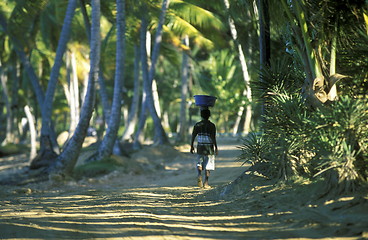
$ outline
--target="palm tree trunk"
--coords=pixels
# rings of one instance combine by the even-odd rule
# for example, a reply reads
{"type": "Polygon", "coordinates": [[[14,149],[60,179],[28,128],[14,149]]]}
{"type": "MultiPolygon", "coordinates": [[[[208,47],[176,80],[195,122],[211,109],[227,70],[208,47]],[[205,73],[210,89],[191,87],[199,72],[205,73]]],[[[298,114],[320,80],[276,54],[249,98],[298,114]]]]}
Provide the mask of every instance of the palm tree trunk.
{"type": "Polygon", "coordinates": [[[92,8],[92,19],[91,30],[90,53],[90,70],[88,78],[88,85],[85,98],[82,105],[80,120],[74,133],[72,137],[66,146],[63,152],[58,156],[57,160],[53,166],[49,169],[51,173],[55,173],[67,174],[71,173],[76,163],[85,138],[91,117],[93,112],[95,99],[95,83],[97,80],[99,71],[100,55],[100,0],[91,0],[92,8]]]}
{"type": "Polygon", "coordinates": [[[134,62],[134,90],[132,102],[129,111],[128,117],[125,125],[125,129],[121,139],[123,140],[121,141],[127,141],[132,140],[131,137],[134,132],[135,126],[136,126],[138,109],[139,99],[140,83],[139,79],[140,57],[139,48],[138,46],[134,46],[135,59],[134,62]]]}
{"type": "MultiPolygon", "coordinates": [[[[257,4],[258,6],[260,35],[259,36],[260,61],[260,70],[261,70],[265,67],[270,65],[270,26],[269,9],[268,0],[258,0],[257,4]]],[[[265,102],[262,102],[261,111],[263,116],[264,113],[265,115],[265,102]]],[[[262,75],[260,75],[260,82],[264,82],[262,75]]]]}
{"type": "MultiPolygon", "coordinates": [[[[228,20],[232,37],[237,47],[239,56],[239,60],[241,65],[243,75],[243,79],[245,84],[245,91],[243,91],[243,95],[247,97],[248,101],[250,102],[247,107],[246,110],[246,116],[244,132],[248,134],[250,130],[251,119],[252,115],[252,108],[250,104],[252,101],[252,95],[250,85],[250,75],[249,75],[247,63],[245,57],[242,47],[238,40],[237,32],[235,24],[233,20],[229,14],[228,20]]],[[[230,6],[229,2],[228,0],[224,0],[224,2],[228,12],[229,12],[230,6]]],[[[245,109],[242,105],[241,108],[245,109]]]]}
{"type": "Polygon", "coordinates": [[[75,56],[73,52],[68,52],[67,55],[66,59],[67,63],[67,82],[64,86],[64,91],[69,105],[70,111],[70,117],[69,136],[71,136],[74,132],[76,127],[79,120],[79,91],[77,75],[76,70],[76,65],[75,56]]]}
{"type": "Polygon", "coordinates": [[[151,63],[150,69],[148,77],[147,101],[147,105],[154,123],[155,135],[155,144],[163,144],[168,143],[168,139],[162,125],[161,120],[158,115],[154,104],[154,100],[152,90],[152,84],[155,74],[155,69],[159,55],[159,51],[162,39],[162,30],[167,10],[169,4],[169,0],[163,0],[162,5],[161,12],[158,25],[155,36],[152,54],[151,63]]]}
{"type": "MultiPolygon", "coordinates": [[[[334,75],[336,72],[336,56],[337,34],[336,32],[333,36],[331,46],[330,66],[330,76],[334,75]]],[[[328,94],[328,98],[330,101],[334,101],[337,100],[337,88],[336,84],[333,84],[328,94]]],[[[337,29],[337,26],[336,27],[337,29]]]]}
{"type": "Polygon", "coordinates": [[[162,115],[161,114],[161,109],[160,104],[158,91],[157,82],[155,79],[153,79],[152,84],[152,90],[154,105],[158,116],[160,119],[162,115]]]}
{"type": "Polygon", "coordinates": [[[3,142],[3,144],[9,143],[13,143],[14,142],[12,130],[12,117],[13,115],[12,110],[10,105],[9,94],[7,84],[7,75],[4,68],[1,65],[1,61],[0,64],[0,79],[3,95],[2,93],[5,104],[6,110],[6,136],[3,142]]]}
{"type": "Polygon", "coordinates": [[[147,54],[147,36],[146,31],[147,33],[148,22],[145,16],[143,16],[141,21],[140,38],[140,56],[142,72],[143,85],[142,98],[141,108],[139,118],[138,127],[135,135],[134,142],[134,148],[138,150],[141,140],[142,142],[142,135],[144,127],[146,122],[147,114],[147,100],[148,78],[148,61],[147,54]]]}
{"type": "Polygon", "coordinates": [[[41,149],[40,148],[41,156],[46,151],[52,151],[51,146],[50,132],[52,128],[51,122],[52,108],[52,104],[58,80],[60,70],[62,63],[63,56],[65,52],[71,29],[71,24],[74,14],[76,7],[76,0],[69,0],[60,37],[53,66],[50,75],[50,79],[47,88],[44,101],[49,104],[43,104],[42,109],[42,123],[40,143],[41,149]]]}
{"type": "Polygon", "coordinates": [[[102,159],[111,155],[117,135],[118,130],[120,125],[121,115],[121,111],[122,89],[124,78],[125,49],[125,0],[116,0],[117,10],[117,32],[116,55],[116,66],[115,73],[114,90],[112,106],[111,111],[111,115],[109,119],[108,126],[106,133],[99,148],[98,153],[98,160],[102,160],[102,159]]]}
{"type": "Polygon", "coordinates": [[[157,28],[155,37],[154,42],[150,67],[148,72],[148,61],[146,45],[146,31],[148,24],[146,16],[142,16],[141,30],[140,35],[142,71],[143,83],[143,88],[142,105],[138,129],[136,133],[135,142],[135,147],[138,147],[139,143],[139,138],[142,132],[146,119],[146,110],[148,109],[150,113],[154,123],[155,138],[154,140],[155,144],[163,144],[168,142],[168,139],[164,130],[162,126],[161,120],[158,115],[155,107],[152,88],[152,83],[154,78],[155,72],[155,68],[159,54],[159,50],[162,38],[162,30],[167,9],[169,4],[169,0],[163,0],[160,18],[159,19],[159,23],[157,28]]]}
{"type": "MultiPolygon", "coordinates": [[[[179,133],[177,137],[176,142],[186,142],[187,140],[188,135],[187,118],[187,107],[188,87],[189,65],[189,58],[188,54],[184,51],[183,50],[182,60],[182,64],[181,83],[181,104],[180,108],[179,129],[179,133]]],[[[183,42],[185,46],[189,47],[189,38],[187,34],[184,38],[183,42]]]]}
{"type": "MultiPolygon", "coordinates": [[[[105,80],[103,76],[103,72],[101,66],[100,69],[98,80],[99,88],[99,93],[101,100],[102,105],[103,115],[104,122],[108,122],[110,117],[110,111],[111,107],[109,103],[109,99],[106,88],[105,80]]],[[[89,18],[87,12],[85,5],[85,0],[80,0],[80,4],[84,21],[84,23],[88,40],[90,41],[90,30],[91,30],[89,18]]]]}
{"type": "Polygon", "coordinates": [[[25,113],[28,121],[28,124],[30,132],[30,136],[31,140],[30,139],[31,145],[31,149],[29,157],[29,162],[30,162],[35,158],[37,154],[36,145],[36,131],[34,118],[28,105],[27,104],[24,108],[25,113]]]}

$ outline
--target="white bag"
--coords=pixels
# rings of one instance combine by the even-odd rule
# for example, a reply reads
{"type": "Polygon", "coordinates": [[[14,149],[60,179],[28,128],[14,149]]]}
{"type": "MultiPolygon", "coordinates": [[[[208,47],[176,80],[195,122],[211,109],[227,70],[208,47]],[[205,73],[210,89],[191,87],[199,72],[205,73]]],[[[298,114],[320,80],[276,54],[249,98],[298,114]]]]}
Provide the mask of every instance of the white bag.
{"type": "Polygon", "coordinates": [[[206,170],[215,170],[215,155],[208,155],[208,161],[206,166],[206,170]]]}

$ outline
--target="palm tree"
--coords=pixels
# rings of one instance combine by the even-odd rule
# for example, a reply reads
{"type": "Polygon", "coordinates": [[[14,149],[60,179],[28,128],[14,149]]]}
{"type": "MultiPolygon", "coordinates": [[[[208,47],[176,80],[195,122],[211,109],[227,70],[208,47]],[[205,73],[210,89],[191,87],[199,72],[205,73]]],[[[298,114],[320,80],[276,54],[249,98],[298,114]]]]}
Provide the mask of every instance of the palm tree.
{"type": "MultiPolygon", "coordinates": [[[[244,131],[247,135],[248,134],[250,130],[251,119],[252,115],[252,105],[251,107],[252,99],[252,94],[250,84],[250,75],[248,71],[248,68],[246,59],[243,50],[242,45],[239,43],[237,30],[233,19],[232,19],[230,15],[229,14],[228,20],[232,37],[237,47],[240,62],[243,74],[243,78],[245,85],[245,90],[243,91],[243,95],[247,98],[249,102],[246,109],[246,114],[244,127],[245,127],[244,131]]],[[[240,121],[244,108],[242,105],[238,113],[238,117],[235,125],[238,125],[240,121]]],[[[227,10],[228,12],[230,8],[230,4],[228,0],[224,0],[225,6],[227,10]]],[[[242,104],[245,104],[244,100],[242,104]]],[[[236,131],[234,131],[235,135],[236,131]]]]}
{"type": "MultiPolygon", "coordinates": [[[[141,30],[140,35],[141,57],[142,67],[143,87],[144,91],[142,99],[142,108],[140,116],[140,120],[138,128],[135,139],[135,145],[137,146],[139,139],[140,134],[145,124],[146,116],[146,112],[147,108],[150,113],[154,123],[155,139],[155,144],[163,144],[168,143],[168,139],[157,112],[154,102],[153,94],[152,89],[152,85],[155,74],[156,69],[156,64],[158,59],[160,46],[162,39],[162,30],[167,9],[169,4],[169,0],[163,0],[160,15],[153,46],[152,56],[150,60],[150,65],[148,68],[148,61],[146,43],[146,30],[148,25],[148,21],[145,15],[142,16],[141,30]]],[[[145,9],[145,6],[142,7],[145,9]]]]}
{"type": "Polygon", "coordinates": [[[282,1],[282,8],[286,14],[292,31],[295,37],[291,39],[293,48],[303,64],[306,75],[304,86],[304,93],[305,97],[312,106],[318,106],[327,101],[336,99],[334,87],[337,81],[347,76],[337,74],[334,65],[337,46],[336,42],[343,42],[350,38],[352,26],[356,26],[357,29],[365,27],[365,22],[363,18],[364,12],[364,2],[338,2],[327,0],[315,2],[317,1],[304,0],[306,1],[289,1],[291,2],[282,1]],[[330,65],[330,70],[326,69],[326,65],[330,65]],[[330,62],[325,58],[330,55],[330,62]]]}
{"type": "MultiPolygon", "coordinates": [[[[27,33],[28,25],[32,24],[35,20],[38,15],[44,8],[46,4],[34,4],[28,1],[24,2],[19,2],[13,10],[11,16],[9,20],[10,30],[5,17],[0,11],[0,24],[5,32],[9,35],[11,41],[14,45],[14,49],[23,65],[23,66],[26,71],[36,97],[40,110],[43,115],[42,108],[44,101],[44,93],[40,84],[40,80],[36,74],[35,70],[31,63],[28,55],[27,54],[26,50],[32,47],[24,44],[32,44],[32,41],[29,39],[31,43],[25,42],[23,34],[27,33]],[[23,14],[25,10],[30,14],[23,14]],[[22,18],[18,16],[24,16],[22,18]],[[19,31],[15,31],[16,28],[19,31]]],[[[53,127],[51,127],[49,133],[51,147],[53,150],[51,155],[53,156],[57,155],[53,151],[58,152],[58,148],[56,140],[56,135],[53,127]]],[[[53,126],[52,121],[49,126],[53,126]]]]}
{"type": "Polygon", "coordinates": [[[116,54],[116,60],[115,79],[113,99],[112,106],[109,119],[108,120],[108,127],[106,133],[98,150],[98,161],[108,156],[110,156],[113,150],[113,147],[117,137],[117,133],[120,125],[121,113],[122,89],[124,77],[123,75],[124,71],[125,55],[125,46],[126,48],[125,39],[125,0],[116,0],[117,11],[117,15],[116,19],[117,31],[116,54]]]}
{"type": "MultiPolygon", "coordinates": [[[[77,0],[69,0],[60,37],[53,66],[50,74],[50,78],[45,95],[44,101],[47,103],[52,103],[56,88],[58,80],[59,73],[63,62],[63,56],[65,52],[67,43],[69,38],[71,28],[71,24],[77,4],[77,0]]],[[[48,151],[53,151],[51,148],[52,144],[50,138],[51,121],[52,109],[52,104],[43,104],[42,111],[42,124],[40,142],[41,147],[40,152],[40,156],[44,155],[48,151]]]]}
{"type": "Polygon", "coordinates": [[[127,141],[131,140],[131,137],[134,132],[137,120],[137,116],[138,110],[140,86],[139,76],[140,70],[139,72],[140,64],[140,55],[139,46],[135,45],[134,48],[134,84],[133,97],[131,105],[129,111],[128,117],[125,125],[125,129],[123,134],[121,138],[122,141],[127,141]]]}
{"type": "Polygon", "coordinates": [[[67,174],[71,173],[75,165],[84,140],[85,138],[94,107],[95,97],[95,83],[97,80],[99,71],[100,55],[100,0],[91,0],[92,10],[92,19],[91,30],[90,53],[90,70],[88,80],[88,86],[86,95],[82,106],[80,119],[76,129],[72,137],[65,147],[63,151],[58,157],[53,165],[49,169],[50,172],[57,174],[67,174]]]}
{"type": "MultiPolygon", "coordinates": [[[[180,114],[179,127],[179,131],[177,137],[176,142],[185,142],[189,139],[187,139],[188,135],[187,122],[187,104],[188,92],[189,64],[189,56],[187,52],[183,50],[181,73],[181,97],[180,114]]],[[[183,44],[189,49],[189,39],[188,35],[185,35],[183,40],[183,44]]]]}

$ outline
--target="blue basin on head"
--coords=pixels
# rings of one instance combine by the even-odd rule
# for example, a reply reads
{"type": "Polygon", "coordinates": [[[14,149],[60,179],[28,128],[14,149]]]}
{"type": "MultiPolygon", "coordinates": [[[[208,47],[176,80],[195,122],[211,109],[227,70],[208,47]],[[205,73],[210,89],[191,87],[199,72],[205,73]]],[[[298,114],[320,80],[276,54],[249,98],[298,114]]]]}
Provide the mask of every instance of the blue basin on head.
{"type": "Polygon", "coordinates": [[[203,95],[195,95],[194,97],[196,106],[205,107],[213,107],[217,98],[213,96],[203,95]]]}

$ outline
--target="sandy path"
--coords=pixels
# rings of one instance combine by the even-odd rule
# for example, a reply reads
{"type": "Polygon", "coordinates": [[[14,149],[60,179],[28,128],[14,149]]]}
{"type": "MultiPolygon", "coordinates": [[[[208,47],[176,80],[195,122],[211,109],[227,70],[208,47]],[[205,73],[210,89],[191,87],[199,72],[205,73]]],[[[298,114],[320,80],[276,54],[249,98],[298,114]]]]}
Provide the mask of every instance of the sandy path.
{"type": "MultiPolygon", "coordinates": [[[[1,195],[0,226],[0,239],[163,239],[277,239],[298,238],[311,239],[327,237],[333,239],[339,227],[335,221],[322,227],[312,221],[302,222],[306,220],[296,214],[293,218],[292,213],[296,209],[279,209],[275,210],[270,207],[274,202],[250,198],[221,200],[210,200],[197,197],[210,190],[204,190],[196,187],[195,177],[196,173],[190,160],[186,159],[186,162],[176,162],[166,171],[148,177],[138,176],[113,177],[106,181],[96,182],[92,184],[71,182],[62,186],[50,186],[42,190],[27,188],[3,191],[1,195]]],[[[232,181],[244,171],[246,167],[241,167],[241,163],[234,161],[240,152],[235,148],[239,143],[234,140],[220,141],[220,153],[217,160],[217,169],[213,173],[210,180],[210,184],[215,187],[232,181]]],[[[348,237],[338,239],[360,239],[344,234],[348,237]]],[[[322,214],[314,213],[317,219],[321,219],[322,214]]]]}

